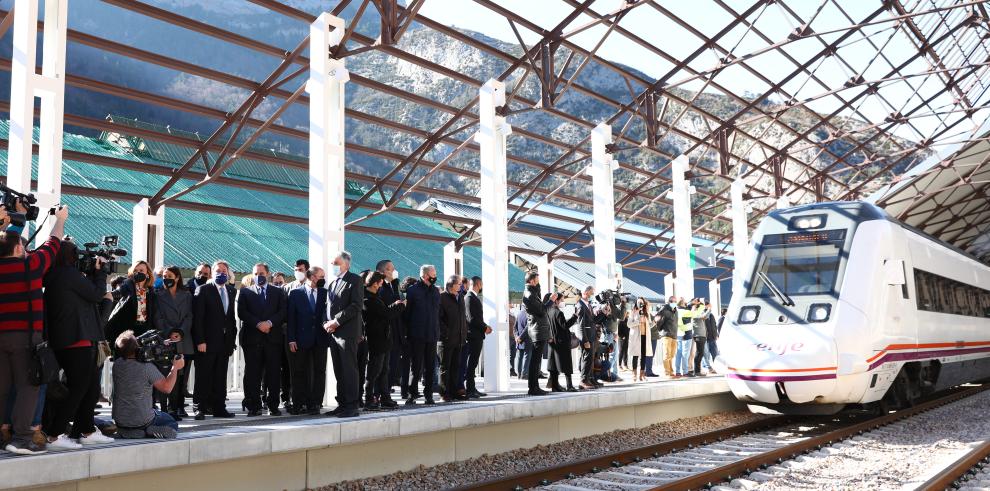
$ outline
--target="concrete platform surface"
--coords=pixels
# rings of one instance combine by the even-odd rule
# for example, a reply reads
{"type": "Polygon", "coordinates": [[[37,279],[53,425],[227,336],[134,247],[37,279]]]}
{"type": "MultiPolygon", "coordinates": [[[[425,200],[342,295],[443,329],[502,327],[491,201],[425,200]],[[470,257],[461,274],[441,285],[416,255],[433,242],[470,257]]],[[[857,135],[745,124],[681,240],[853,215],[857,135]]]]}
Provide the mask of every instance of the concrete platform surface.
{"type": "MultiPolygon", "coordinates": [[[[247,418],[240,407],[240,394],[231,394],[227,408],[238,416],[224,420],[209,418],[200,422],[187,417],[180,424],[180,434],[176,440],[118,440],[114,443],[89,447],[79,450],[52,451],[40,456],[20,456],[0,451],[0,488],[34,487],[191,465],[268,456],[275,454],[350,445],[455,429],[467,428],[646,404],[729,392],[722,376],[712,376],[689,379],[648,381],[634,383],[628,380],[607,385],[603,389],[536,397],[525,395],[526,381],[513,379],[508,393],[491,393],[483,399],[426,405],[405,406],[389,411],[364,411],[358,418],[342,419],[325,416],[267,416],[247,418]]],[[[615,428],[602,428],[600,432],[609,431],[615,428]]]]}

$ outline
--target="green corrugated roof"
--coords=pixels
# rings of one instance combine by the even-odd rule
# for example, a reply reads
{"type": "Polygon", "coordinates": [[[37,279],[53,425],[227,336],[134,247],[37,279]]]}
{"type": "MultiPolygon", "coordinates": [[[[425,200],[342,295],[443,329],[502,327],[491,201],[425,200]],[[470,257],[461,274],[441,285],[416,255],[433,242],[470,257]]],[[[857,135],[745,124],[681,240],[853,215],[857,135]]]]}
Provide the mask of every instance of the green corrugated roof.
{"type": "MultiPolygon", "coordinates": [[[[198,262],[226,259],[237,272],[249,271],[256,262],[265,261],[275,270],[290,271],[296,258],[307,256],[308,238],[307,228],[301,225],[211,213],[166,206],[165,262],[192,269],[198,262]]],[[[354,270],[370,269],[382,258],[391,258],[402,275],[416,276],[420,264],[434,264],[441,268],[443,261],[443,242],[352,232],[345,236],[346,247],[354,254],[354,270]]],[[[135,203],[65,194],[62,199],[72,210],[66,232],[82,242],[95,242],[105,235],[119,235],[119,247],[132,250],[132,212],[135,203]]],[[[209,184],[182,197],[182,201],[303,217],[308,215],[308,203],[305,199],[216,184],[209,184]]],[[[66,160],[63,164],[63,184],[81,187],[119,191],[147,196],[153,195],[166,181],[166,176],[66,160]]],[[[168,162],[152,158],[150,148],[161,158],[182,159],[183,147],[144,139],[128,139],[131,145],[145,144],[145,150],[137,152],[105,138],[94,138],[65,133],[64,149],[139,162],[155,166],[178,167],[178,159],[168,162]]],[[[433,220],[414,216],[386,213],[360,222],[364,226],[454,238],[458,236],[433,220]]],[[[285,168],[254,161],[241,161],[251,180],[283,186],[286,180],[267,180],[262,170],[285,168]]],[[[479,247],[466,247],[464,255],[464,274],[480,275],[481,256],[479,247]]],[[[509,266],[510,283],[516,291],[523,282],[523,272],[513,265],[509,266]]],[[[357,197],[365,191],[349,181],[347,188],[348,197],[357,197]]],[[[358,209],[347,219],[352,220],[373,213],[372,209],[358,209]]],[[[0,149],[0,170],[6,173],[7,152],[0,149]]],[[[0,136],[6,137],[9,122],[0,120],[0,136]]],[[[308,182],[308,175],[296,169],[287,169],[286,177],[298,172],[308,182]]],[[[181,180],[174,190],[193,184],[192,180],[181,180]]],[[[232,168],[228,176],[249,179],[245,176],[236,176],[232,168]]],[[[35,157],[33,175],[37,175],[37,161],[35,157]]]]}

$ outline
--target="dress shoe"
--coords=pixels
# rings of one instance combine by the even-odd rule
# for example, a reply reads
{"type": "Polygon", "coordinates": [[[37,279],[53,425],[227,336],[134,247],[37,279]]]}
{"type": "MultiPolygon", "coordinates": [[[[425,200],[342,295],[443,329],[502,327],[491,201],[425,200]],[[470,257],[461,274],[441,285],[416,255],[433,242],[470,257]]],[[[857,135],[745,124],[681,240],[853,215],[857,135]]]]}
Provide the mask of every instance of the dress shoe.
{"type": "Polygon", "coordinates": [[[517,373],[513,367],[511,370],[510,368],[510,376],[518,376],[517,373]]]}
{"type": "Polygon", "coordinates": [[[325,413],[324,414],[328,416],[335,416],[342,412],[343,412],[343,408],[339,406],[334,409],[325,413]]]}
{"type": "Polygon", "coordinates": [[[250,409],[252,410],[248,410],[247,415],[249,417],[255,417],[263,415],[260,409],[250,409]]]}
{"type": "Polygon", "coordinates": [[[342,411],[335,416],[338,418],[352,418],[360,416],[359,410],[355,409],[350,409],[342,411]]]}
{"type": "Polygon", "coordinates": [[[425,397],[424,404],[427,405],[434,405],[435,403],[434,399],[431,397],[427,397],[426,399],[425,397]]]}
{"type": "Polygon", "coordinates": [[[528,395],[533,396],[543,396],[548,395],[548,392],[538,388],[534,389],[530,389],[528,392],[528,395]]]}
{"type": "Polygon", "coordinates": [[[283,411],[279,410],[276,406],[276,408],[270,408],[269,411],[269,415],[272,416],[281,416],[283,411]]]}
{"type": "Polygon", "coordinates": [[[169,412],[168,414],[176,421],[181,421],[184,419],[176,412],[169,412]]]}
{"type": "Polygon", "coordinates": [[[314,408],[309,408],[306,412],[307,415],[316,416],[320,415],[320,408],[316,407],[312,407],[314,408]]]}
{"type": "Polygon", "coordinates": [[[223,411],[219,412],[214,412],[213,415],[216,418],[234,418],[235,416],[234,414],[224,409],[223,411]]]}
{"type": "Polygon", "coordinates": [[[474,399],[475,399],[487,396],[487,394],[476,390],[475,390],[468,393],[468,397],[474,399]]]}
{"type": "Polygon", "coordinates": [[[206,415],[202,412],[196,412],[194,418],[195,420],[200,421],[205,420],[206,415]]]}
{"type": "Polygon", "coordinates": [[[553,384],[555,385],[551,386],[551,392],[564,392],[565,390],[563,387],[558,384],[553,384]]]}
{"type": "Polygon", "coordinates": [[[382,408],[389,409],[393,409],[398,407],[398,403],[391,399],[385,398],[387,399],[382,399],[379,404],[382,408]]]}
{"type": "Polygon", "coordinates": [[[538,378],[542,379],[546,379],[548,376],[548,374],[541,372],[540,373],[538,377],[538,378]]]}
{"type": "Polygon", "coordinates": [[[467,392],[464,390],[459,390],[456,395],[455,398],[457,400],[468,400],[469,398],[467,392]]]}
{"type": "Polygon", "coordinates": [[[185,418],[185,417],[189,417],[189,415],[185,409],[183,408],[177,411],[178,416],[185,418]]]}
{"type": "Polygon", "coordinates": [[[404,404],[407,406],[412,406],[416,404],[416,399],[411,397],[407,399],[406,400],[404,404]]]}
{"type": "Polygon", "coordinates": [[[298,409],[293,407],[294,408],[286,408],[286,413],[293,416],[294,416],[302,414],[304,413],[298,409]]]}
{"type": "Polygon", "coordinates": [[[374,401],[370,401],[372,402],[366,402],[364,406],[364,409],[369,410],[377,410],[381,408],[381,406],[378,402],[374,401]]]}
{"type": "Polygon", "coordinates": [[[443,402],[448,403],[453,402],[453,399],[445,396],[441,396],[442,403],[443,402]]]}
{"type": "Polygon", "coordinates": [[[582,382],[580,385],[581,389],[586,390],[592,390],[597,389],[597,387],[587,382],[582,382]]]}
{"type": "Polygon", "coordinates": [[[566,389],[566,392],[577,392],[580,390],[572,386],[568,386],[566,389]]]}

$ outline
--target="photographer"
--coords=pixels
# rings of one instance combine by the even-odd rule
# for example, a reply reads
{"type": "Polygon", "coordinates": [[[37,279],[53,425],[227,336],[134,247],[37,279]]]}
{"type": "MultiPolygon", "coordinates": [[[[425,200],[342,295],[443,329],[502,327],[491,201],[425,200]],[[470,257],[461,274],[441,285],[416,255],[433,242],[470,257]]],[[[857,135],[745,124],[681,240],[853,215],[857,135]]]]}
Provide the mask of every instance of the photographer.
{"type": "Polygon", "coordinates": [[[115,303],[106,327],[107,339],[116,339],[123,331],[130,330],[138,336],[154,328],[153,320],[155,317],[156,305],[154,292],[152,288],[154,280],[147,262],[143,261],[136,261],[128,270],[128,276],[118,289],[112,292],[115,303]]]}
{"type": "MultiPolygon", "coordinates": [[[[0,326],[0,422],[6,419],[7,400],[12,386],[16,387],[17,396],[12,413],[13,434],[11,442],[4,447],[11,452],[30,455],[45,452],[45,447],[32,441],[33,432],[30,425],[35,412],[39,388],[31,383],[29,376],[33,346],[42,340],[44,303],[42,291],[42,279],[61,248],[61,241],[57,238],[64,235],[64,224],[68,215],[68,207],[62,207],[54,212],[55,220],[52,236],[37,250],[28,253],[19,233],[11,231],[0,232],[0,269],[4,273],[0,278],[0,287],[5,293],[0,301],[0,314],[5,320],[0,326]]],[[[9,217],[4,217],[3,225],[9,225],[9,217]]]]}
{"type": "Polygon", "coordinates": [[[77,449],[84,445],[114,442],[96,430],[93,417],[100,394],[100,369],[98,365],[99,344],[103,339],[101,310],[108,307],[110,296],[106,291],[106,274],[102,267],[102,258],[95,258],[95,269],[83,273],[79,269],[79,251],[72,241],[65,241],[56,257],[52,268],[44,278],[44,299],[48,341],[65,376],[68,393],[67,397],[52,408],[52,417],[44,427],[50,447],[60,449],[77,449]],[[73,430],[65,434],[71,420],[73,430]]]}
{"type": "Polygon", "coordinates": [[[113,393],[112,416],[118,428],[118,434],[123,438],[142,438],[146,437],[171,439],[177,436],[178,424],[169,414],[152,408],[153,390],[168,394],[173,390],[180,370],[184,367],[184,360],[179,357],[175,358],[168,376],[163,376],[155,364],[138,361],[137,356],[140,344],[132,331],[128,330],[120,334],[115,342],[118,358],[113,362],[112,371],[114,389],[113,393]]]}
{"type": "MultiPolygon", "coordinates": [[[[169,266],[164,269],[162,287],[154,289],[157,306],[153,320],[155,329],[164,337],[176,343],[177,353],[182,354],[184,359],[194,355],[194,348],[191,335],[192,323],[192,294],[183,286],[181,272],[177,266],[169,266]]],[[[165,410],[177,421],[181,421],[181,417],[189,417],[184,408],[185,404],[185,393],[189,375],[188,369],[183,368],[179,375],[178,388],[165,396],[160,407],[165,410]]]]}

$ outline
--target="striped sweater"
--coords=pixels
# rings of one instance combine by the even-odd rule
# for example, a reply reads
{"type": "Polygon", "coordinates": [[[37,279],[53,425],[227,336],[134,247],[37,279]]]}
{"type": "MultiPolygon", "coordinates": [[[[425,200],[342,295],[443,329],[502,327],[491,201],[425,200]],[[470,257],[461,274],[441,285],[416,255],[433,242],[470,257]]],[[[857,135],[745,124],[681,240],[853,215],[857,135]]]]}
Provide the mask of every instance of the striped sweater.
{"type": "Polygon", "coordinates": [[[61,246],[60,239],[52,237],[39,248],[28,253],[25,259],[14,257],[0,258],[0,332],[17,331],[26,331],[30,328],[38,332],[42,331],[44,306],[43,302],[42,281],[45,274],[51,266],[61,246]],[[29,300],[31,304],[29,312],[29,300]]]}

